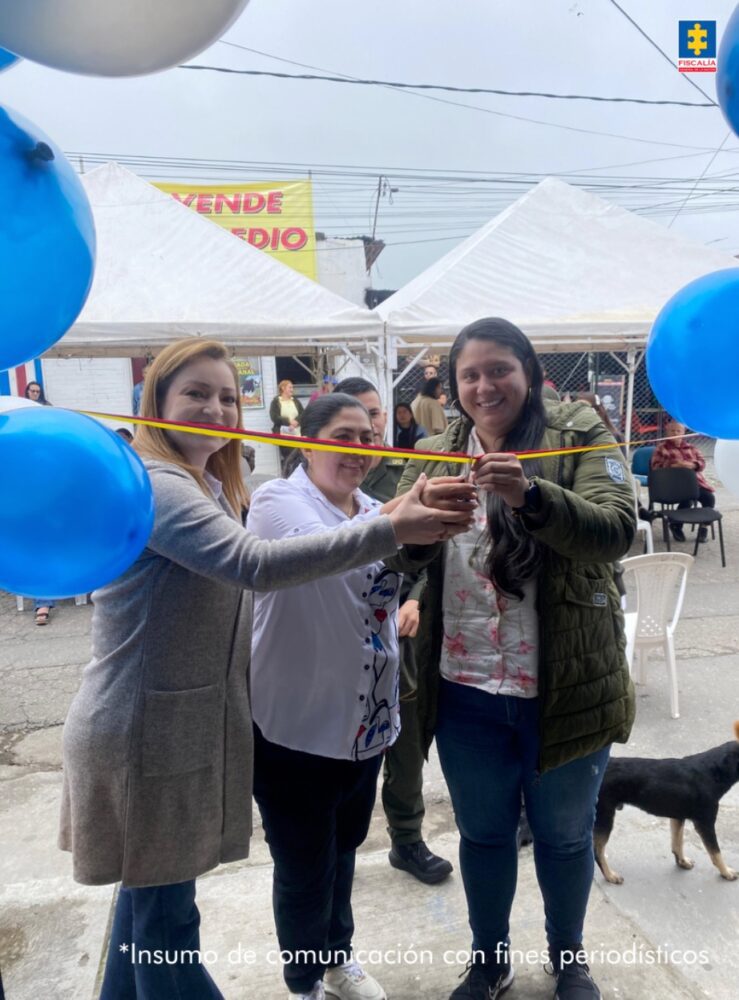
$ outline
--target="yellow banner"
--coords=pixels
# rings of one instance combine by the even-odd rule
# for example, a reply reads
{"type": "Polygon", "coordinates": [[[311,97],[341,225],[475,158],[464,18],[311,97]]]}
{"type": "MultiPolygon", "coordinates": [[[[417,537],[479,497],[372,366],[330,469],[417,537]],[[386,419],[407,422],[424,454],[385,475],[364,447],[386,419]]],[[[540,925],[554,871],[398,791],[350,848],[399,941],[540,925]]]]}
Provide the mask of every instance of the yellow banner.
{"type": "Polygon", "coordinates": [[[286,182],[260,182],[248,184],[196,185],[161,183],[155,185],[182,203],[257,248],[262,250],[315,281],[315,238],[311,181],[291,181],[286,182]]]}

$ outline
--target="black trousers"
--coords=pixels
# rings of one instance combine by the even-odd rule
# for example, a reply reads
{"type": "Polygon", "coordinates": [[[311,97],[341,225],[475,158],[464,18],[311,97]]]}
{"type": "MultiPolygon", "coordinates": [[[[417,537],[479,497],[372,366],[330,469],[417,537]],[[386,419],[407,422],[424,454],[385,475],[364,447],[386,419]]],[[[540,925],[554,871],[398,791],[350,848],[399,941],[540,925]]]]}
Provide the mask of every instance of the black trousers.
{"type": "Polygon", "coordinates": [[[254,791],[274,865],[273,906],[277,935],[284,962],[283,971],[288,990],[295,993],[309,992],[328,967],[350,961],[354,926],[351,902],[356,850],[366,838],[374,805],[381,754],[363,761],[338,760],[293,750],[267,741],[255,725],[254,791]]]}

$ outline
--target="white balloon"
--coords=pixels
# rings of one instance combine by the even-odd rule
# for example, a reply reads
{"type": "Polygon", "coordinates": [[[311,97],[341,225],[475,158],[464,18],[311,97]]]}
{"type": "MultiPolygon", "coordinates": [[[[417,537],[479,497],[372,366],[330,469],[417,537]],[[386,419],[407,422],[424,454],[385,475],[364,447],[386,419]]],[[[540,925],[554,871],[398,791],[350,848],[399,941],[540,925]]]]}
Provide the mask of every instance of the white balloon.
{"type": "Polygon", "coordinates": [[[35,406],[40,406],[41,404],[24,397],[10,396],[6,396],[0,395],[0,413],[35,406]]]}
{"type": "Polygon", "coordinates": [[[191,59],[221,37],[247,6],[248,0],[0,0],[0,46],[29,59],[53,68],[84,74],[110,77],[139,75],[161,71],[191,59]]]}
{"type": "Polygon", "coordinates": [[[717,440],[714,453],[714,461],[717,475],[722,483],[732,494],[739,496],[739,440],[717,440]]]}

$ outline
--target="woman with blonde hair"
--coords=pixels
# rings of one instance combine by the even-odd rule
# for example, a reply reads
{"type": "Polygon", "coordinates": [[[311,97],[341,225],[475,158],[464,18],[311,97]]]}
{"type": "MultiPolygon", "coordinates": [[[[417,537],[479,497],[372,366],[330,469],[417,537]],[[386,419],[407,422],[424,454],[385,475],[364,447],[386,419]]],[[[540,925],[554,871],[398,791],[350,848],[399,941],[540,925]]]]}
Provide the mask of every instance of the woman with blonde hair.
{"type": "MultiPolygon", "coordinates": [[[[294,397],[294,386],[292,380],[284,379],[278,383],[278,395],[273,398],[270,407],[270,418],[272,422],[272,432],[276,434],[293,435],[299,435],[299,425],[304,409],[300,400],[294,397]]],[[[283,467],[292,453],[292,448],[280,447],[281,463],[283,467]]]]}
{"type": "MultiPolygon", "coordinates": [[[[238,514],[247,499],[241,475],[239,439],[145,426],[138,428],[134,446],[145,463],[154,490],[155,522],[147,547],[125,574],[95,592],[91,657],[68,715],[64,732],[64,779],[60,847],[73,853],[75,879],[85,884],[122,883],[116,906],[101,999],[211,1000],[222,995],[199,958],[199,915],[195,902],[195,878],[219,864],[247,857],[251,830],[252,735],[247,680],[251,634],[252,590],[269,591],[343,571],[396,553],[398,545],[446,537],[455,523],[448,513],[424,507],[420,488],[388,515],[311,537],[262,542],[242,528],[238,514]]],[[[242,427],[237,374],[222,343],[191,339],[170,345],[154,360],[143,390],[141,416],[148,419],[242,427]]]]}

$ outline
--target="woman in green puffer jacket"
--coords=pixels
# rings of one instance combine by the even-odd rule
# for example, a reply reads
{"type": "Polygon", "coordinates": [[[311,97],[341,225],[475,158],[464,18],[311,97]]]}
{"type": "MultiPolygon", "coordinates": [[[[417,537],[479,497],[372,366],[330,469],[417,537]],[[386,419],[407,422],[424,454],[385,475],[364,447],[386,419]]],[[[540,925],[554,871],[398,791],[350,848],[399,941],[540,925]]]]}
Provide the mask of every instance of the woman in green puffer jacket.
{"type": "MultiPolygon", "coordinates": [[[[460,860],[473,936],[473,962],[450,1000],[494,1000],[509,987],[514,974],[508,959],[509,916],[515,891],[517,863],[516,833],[522,794],[533,835],[537,875],[545,904],[549,951],[557,978],[557,1000],[597,1000],[601,995],[578,951],[593,872],[592,829],[598,792],[612,742],[626,742],[634,718],[634,697],[625,657],[622,614],[613,563],[627,552],[636,532],[632,480],[613,438],[589,405],[542,402],[542,370],[531,343],[519,329],[502,319],[483,319],[466,327],[455,340],[449,359],[451,393],[461,416],[442,434],[419,443],[418,448],[479,456],[471,472],[481,497],[473,529],[433,550],[410,550],[405,557],[419,565],[430,561],[417,644],[419,679],[418,705],[426,749],[434,735],[461,835],[460,860]],[[601,445],[597,450],[519,460],[513,452],[545,451],[601,445]]],[[[422,471],[433,477],[453,475],[459,466],[418,459],[407,466],[398,491],[407,491],[422,471]]],[[[427,503],[434,500],[432,480],[424,492],[427,503]]]]}

